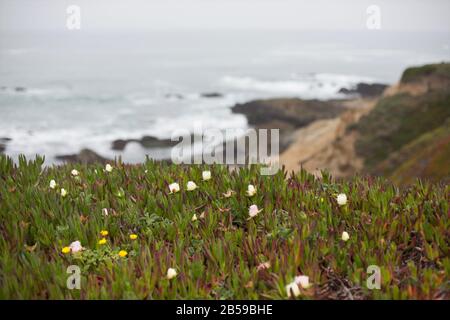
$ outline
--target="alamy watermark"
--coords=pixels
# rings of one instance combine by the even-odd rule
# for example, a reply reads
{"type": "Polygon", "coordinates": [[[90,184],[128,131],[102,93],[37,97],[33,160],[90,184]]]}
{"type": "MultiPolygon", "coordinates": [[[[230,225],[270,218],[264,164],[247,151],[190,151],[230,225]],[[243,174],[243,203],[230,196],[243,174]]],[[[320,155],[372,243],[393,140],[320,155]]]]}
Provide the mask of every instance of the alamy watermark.
{"type": "Polygon", "coordinates": [[[186,129],[180,129],[173,132],[171,140],[180,142],[171,149],[171,161],[176,164],[222,164],[240,166],[240,165],[263,164],[260,173],[263,175],[273,175],[279,170],[279,129],[229,129],[221,130],[214,128],[203,129],[201,123],[195,123],[193,132],[186,129]]]}
{"type": "Polygon", "coordinates": [[[368,16],[366,21],[366,25],[369,30],[380,30],[381,28],[381,8],[377,5],[371,5],[366,9],[366,13],[368,16]]]}
{"type": "Polygon", "coordinates": [[[67,279],[66,284],[67,288],[70,290],[78,289],[79,291],[81,288],[81,271],[79,267],[75,265],[71,265],[66,269],[66,273],[70,274],[67,279]]]}
{"type": "Polygon", "coordinates": [[[372,290],[377,289],[375,290],[380,290],[381,288],[381,270],[379,266],[375,265],[369,265],[367,269],[367,274],[369,275],[366,281],[366,285],[368,289],[372,290]]]}
{"type": "Polygon", "coordinates": [[[80,6],[76,5],[71,5],[67,7],[66,12],[67,13],[66,26],[68,30],[80,30],[81,28],[81,10],[80,6]]]}

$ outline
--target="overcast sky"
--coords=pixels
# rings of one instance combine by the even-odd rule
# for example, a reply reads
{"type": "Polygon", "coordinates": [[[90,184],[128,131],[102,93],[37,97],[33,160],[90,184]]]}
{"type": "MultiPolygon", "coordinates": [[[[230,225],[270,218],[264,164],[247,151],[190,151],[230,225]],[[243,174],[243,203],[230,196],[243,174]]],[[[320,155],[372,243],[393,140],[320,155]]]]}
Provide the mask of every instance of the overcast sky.
{"type": "Polygon", "coordinates": [[[67,16],[66,9],[71,4],[79,5],[81,9],[81,25],[83,30],[174,29],[186,28],[205,29],[230,28],[237,29],[272,29],[361,30],[366,28],[367,6],[374,4],[381,8],[381,26],[383,30],[427,30],[450,31],[450,0],[444,0],[317,0],[311,1],[295,0],[69,0],[0,0],[0,29],[4,30],[27,29],[45,29],[64,30],[67,16]]]}

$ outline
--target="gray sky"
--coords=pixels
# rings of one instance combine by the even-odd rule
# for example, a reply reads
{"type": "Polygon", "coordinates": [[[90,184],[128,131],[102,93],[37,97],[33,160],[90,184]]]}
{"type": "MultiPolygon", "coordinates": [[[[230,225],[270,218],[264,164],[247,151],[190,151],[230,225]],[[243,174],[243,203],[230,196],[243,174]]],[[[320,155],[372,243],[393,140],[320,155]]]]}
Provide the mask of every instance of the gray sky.
{"type": "Polygon", "coordinates": [[[383,30],[405,30],[410,31],[423,30],[450,31],[450,0],[444,0],[317,0],[312,1],[294,0],[69,0],[0,0],[0,29],[6,30],[23,29],[45,29],[64,30],[67,16],[66,9],[68,5],[75,4],[81,6],[82,30],[175,29],[185,28],[204,29],[230,28],[237,29],[272,29],[361,30],[366,28],[366,8],[373,3],[381,8],[381,25],[383,30]]]}

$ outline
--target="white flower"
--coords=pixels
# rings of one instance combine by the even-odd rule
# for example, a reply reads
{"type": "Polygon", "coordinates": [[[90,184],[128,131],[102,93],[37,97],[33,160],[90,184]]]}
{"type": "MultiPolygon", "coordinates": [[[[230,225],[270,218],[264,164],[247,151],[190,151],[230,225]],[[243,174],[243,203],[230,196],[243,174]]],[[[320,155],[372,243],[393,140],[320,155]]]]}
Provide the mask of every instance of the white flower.
{"type": "Polygon", "coordinates": [[[56,181],[55,180],[51,180],[49,185],[51,189],[55,189],[56,185],[56,181]]]}
{"type": "Polygon", "coordinates": [[[197,187],[197,185],[192,181],[188,181],[187,185],[187,189],[188,191],[192,191],[196,189],[197,187]]]}
{"type": "Polygon", "coordinates": [[[167,271],[167,279],[169,279],[169,280],[177,276],[177,271],[173,268],[169,268],[167,271]]]}
{"type": "Polygon", "coordinates": [[[293,296],[291,295],[293,294],[295,298],[296,297],[300,295],[300,290],[296,282],[292,282],[285,286],[287,295],[289,297],[293,296]]]}
{"type": "Polygon", "coordinates": [[[79,174],[79,172],[75,169],[74,168],[71,172],[72,176],[78,176],[79,174]]]}
{"type": "Polygon", "coordinates": [[[246,192],[249,197],[251,197],[255,195],[256,194],[256,190],[255,186],[250,184],[249,186],[248,184],[248,187],[247,192],[246,192]]]}
{"type": "Polygon", "coordinates": [[[75,241],[71,243],[69,247],[70,247],[72,253],[76,253],[84,249],[83,248],[81,245],[80,241],[75,241]]]}
{"type": "Polygon", "coordinates": [[[296,284],[301,286],[304,289],[306,289],[310,287],[309,278],[310,277],[302,275],[300,276],[295,277],[295,282],[296,284]]]}
{"type": "Polygon", "coordinates": [[[112,172],[113,168],[110,164],[106,164],[105,169],[105,171],[110,172],[112,172]]]}
{"type": "Polygon", "coordinates": [[[68,194],[66,190],[63,188],[62,187],[60,192],[62,197],[64,197],[68,194]]]}
{"type": "Polygon", "coordinates": [[[169,185],[169,189],[171,193],[175,193],[180,191],[180,187],[178,183],[173,183],[169,185]]]}
{"type": "Polygon", "coordinates": [[[202,173],[202,177],[204,181],[210,180],[211,178],[211,172],[209,171],[203,171],[202,173]]]}
{"type": "Polygon", "coordinates": [[[102,215],[104,216],[108,216],[109,215],[108,210],[107,208],[103,208],[102,211],[102,215]]]}
{"type": "Polygon", "coordinates": [[[249,214],[250,218],[254,218],[253,217],[257,216],[258,213],[262,211],[262,208],[260,211],[257,206],[258,205],[251,205],[249,208],[249,214]]]}
{"type": "Polygon", "coordinates": [[[342,237],[341,237],[343,241],[348,241],[350,237],[348,233],[345,231],[342,233],[342,237]]]}
{"type": "Polygon", "coordinates": [[[338,205],[342,206],[345,205],[346,205],[347,201],[347,196],[344,194],[342,193],[337,196],[337,201],[338,205]]]}
{"type": "Polygon", "coordinates": [[[198,219],[195,213],[192,217],[191,221],[193,222],[197,220],[198,219]]]}

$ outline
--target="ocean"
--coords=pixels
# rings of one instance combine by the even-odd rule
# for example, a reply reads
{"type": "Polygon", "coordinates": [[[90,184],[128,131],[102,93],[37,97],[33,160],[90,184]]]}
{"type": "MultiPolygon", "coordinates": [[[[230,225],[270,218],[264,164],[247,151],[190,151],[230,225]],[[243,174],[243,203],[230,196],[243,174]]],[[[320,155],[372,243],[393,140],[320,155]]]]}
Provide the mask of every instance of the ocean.
{"type": "Polygon", "coordinates": [[[54,156],[78,153],[82,148],[88,148],[107,158],[121,157],[125,162],[134,163],[143,161],[146,155],[158,159],[167,158],[171,151],[167,149],[145,149],[136,143],[131,143],[122,151],[111,150],[111,142],[117,139],[140,139],[143,135],[169,139],[176,129],[192,130],[194,123],[201,123],[204,128],[247,128],[245,116],[231,113],[231,106],[251,100],[279,97],[297,97],[305,99],[334,99],[345,98],[337,92],[343,87],[350,88],[360,82],[396,83],[405,67],[450,60],[450,38],[448,33],[410,33],[379,31],[333,32],[281,30],[240,30],[117,32],[92,33],[80,30],[61,33],[39,31],[0,33],[0,138],[9,138],[5,153],[17,159],[20,153],[32,158],[35,154],[46,155],[46,164],[58,163],[54,156]]]}

